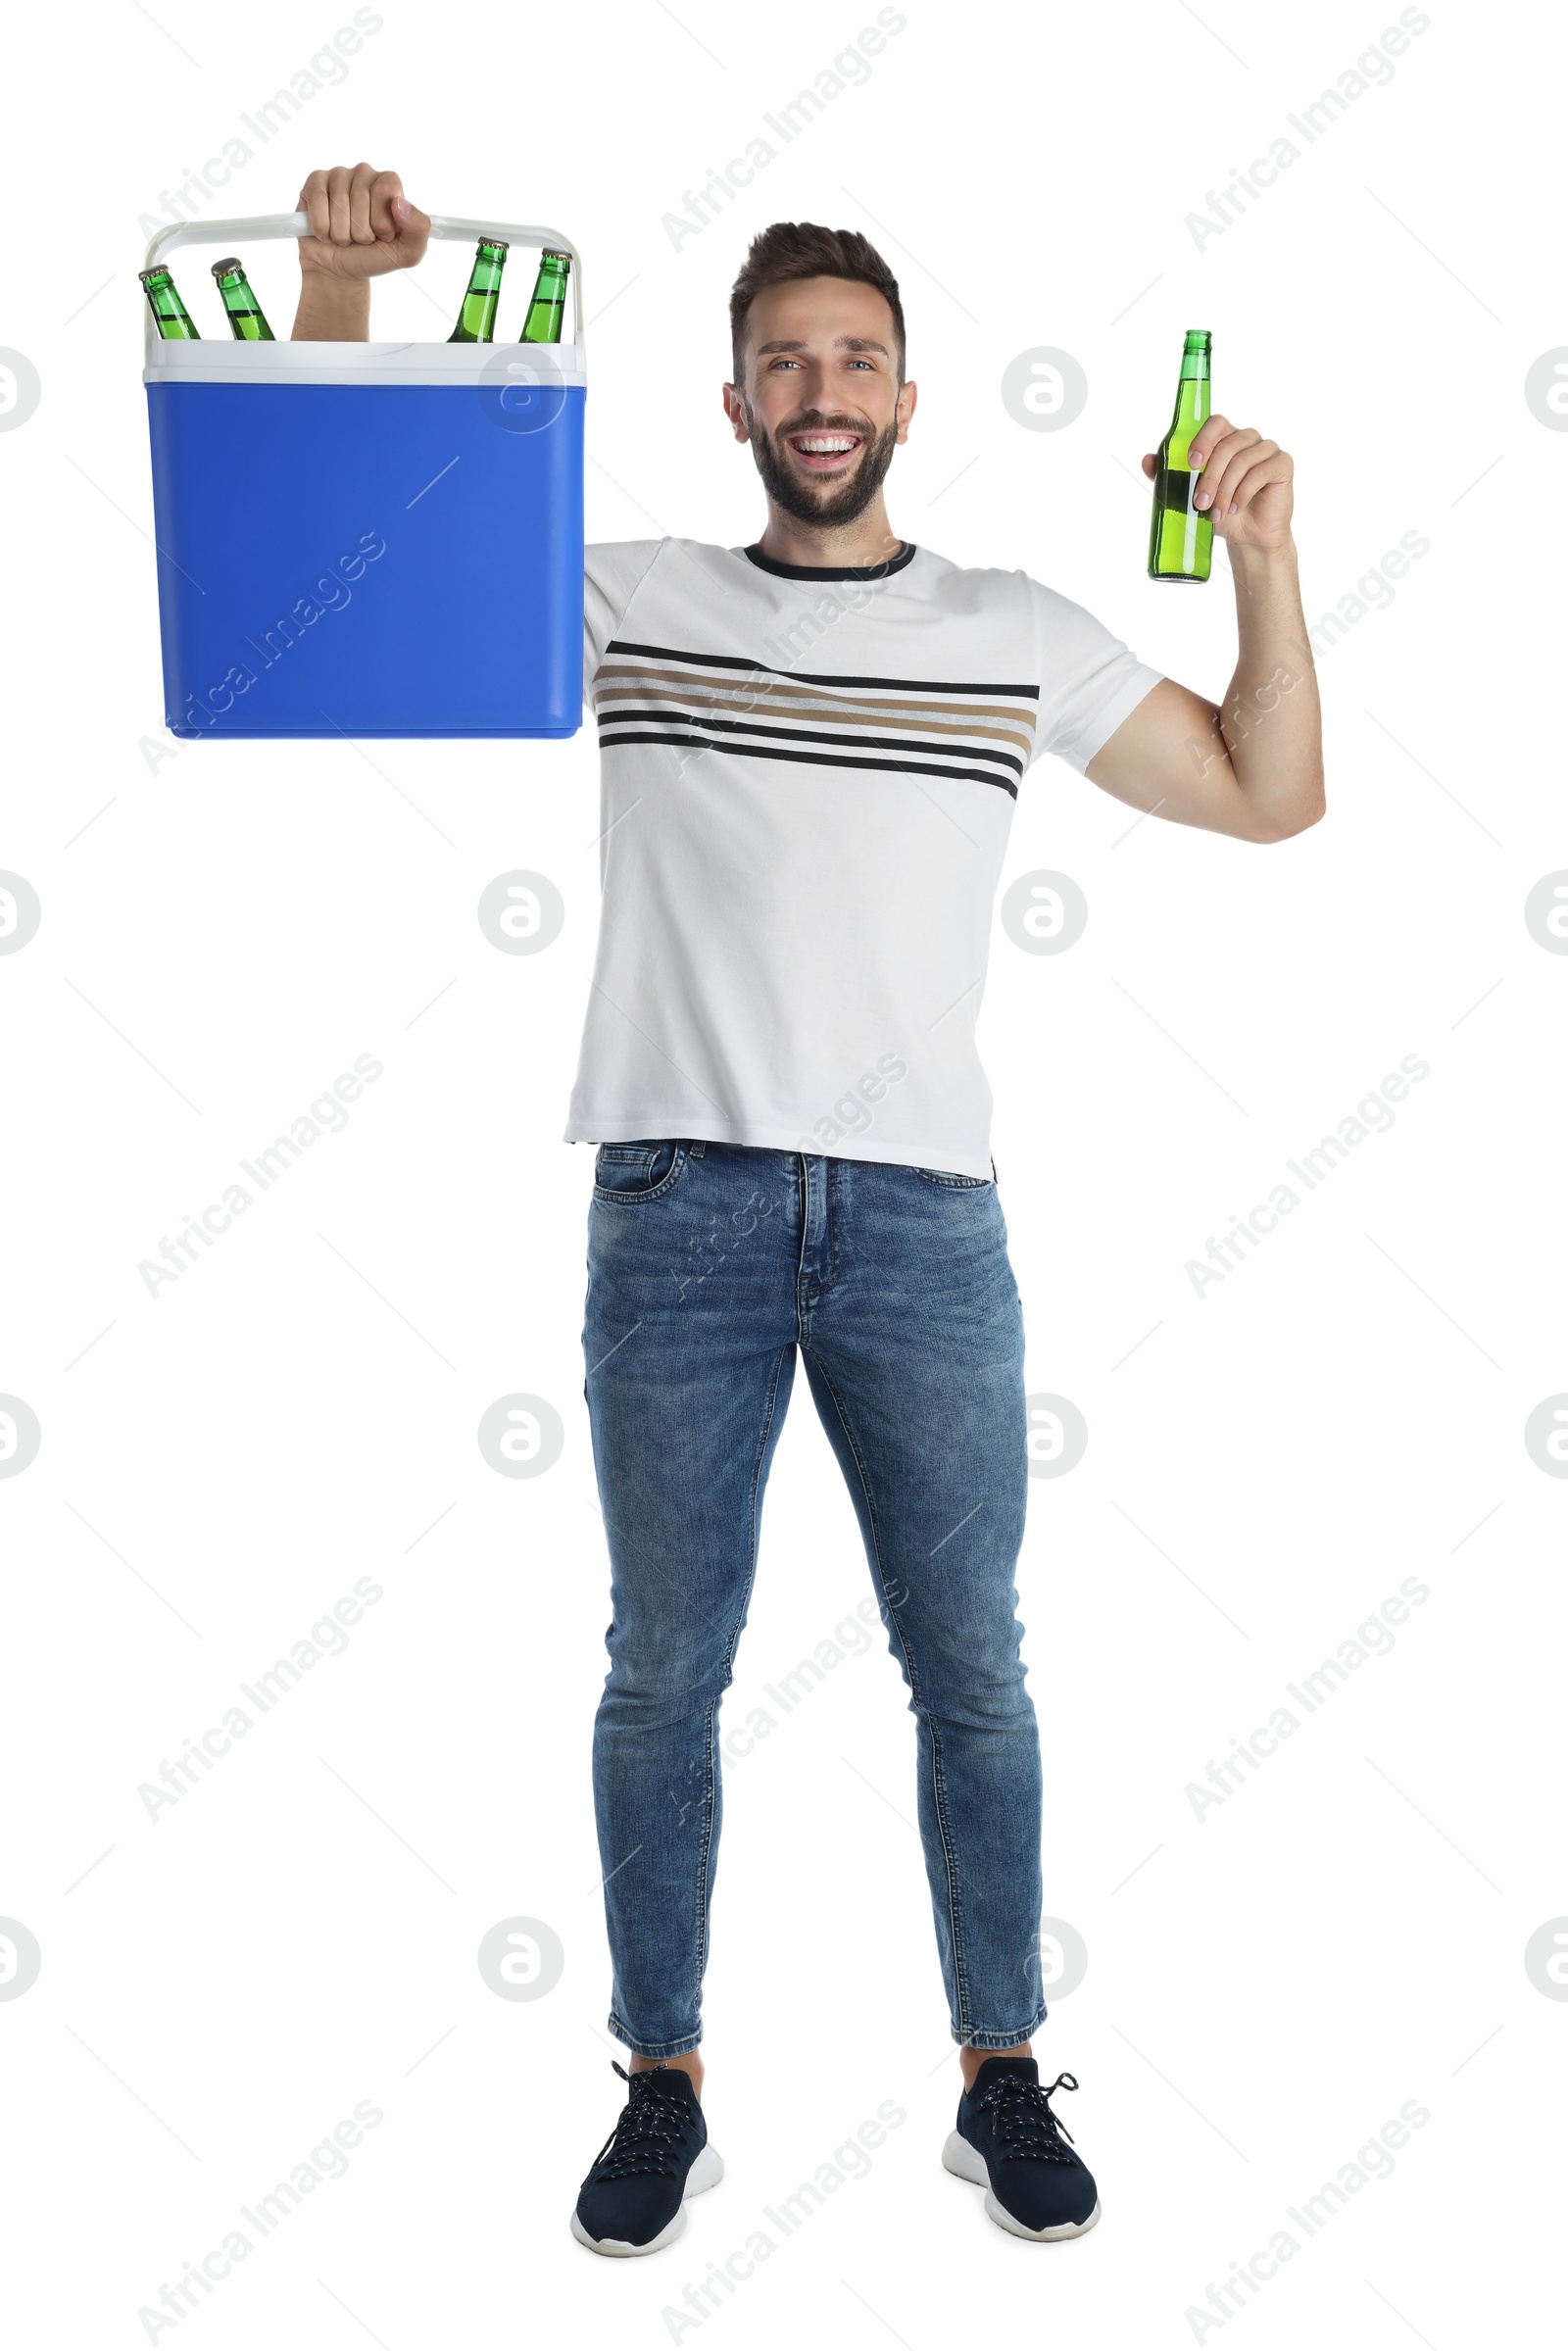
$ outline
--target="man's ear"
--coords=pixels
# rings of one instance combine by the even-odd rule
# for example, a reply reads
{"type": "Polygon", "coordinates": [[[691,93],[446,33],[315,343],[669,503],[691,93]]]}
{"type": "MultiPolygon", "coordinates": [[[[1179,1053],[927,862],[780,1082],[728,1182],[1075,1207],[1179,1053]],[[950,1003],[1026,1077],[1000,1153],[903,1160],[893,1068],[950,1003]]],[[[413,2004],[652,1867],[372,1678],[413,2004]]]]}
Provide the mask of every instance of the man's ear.
{"type": "Polygon", "coordinates": [[[739,387],[726,381],[721,388],[722,403],[737,442],[748,443],[751,437],[745,411],[744,396],[739,387]]]}
{"type": "Polygon", "coordinates": [[[910,379],[901,386],[896,404],[897,443],[902,446],[906,439],[909,424],[913,416],[917,400],[917,385],[910,379]]]}

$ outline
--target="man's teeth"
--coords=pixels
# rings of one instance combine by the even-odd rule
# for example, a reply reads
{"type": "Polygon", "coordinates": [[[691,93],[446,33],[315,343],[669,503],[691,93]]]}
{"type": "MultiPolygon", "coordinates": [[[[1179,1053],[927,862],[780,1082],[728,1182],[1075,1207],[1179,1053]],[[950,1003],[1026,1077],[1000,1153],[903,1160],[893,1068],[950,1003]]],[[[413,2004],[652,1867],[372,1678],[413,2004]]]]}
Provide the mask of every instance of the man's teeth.
{"type": "Polygon", "coordinates": [[[837,436],[833,437],[797,437],[793,444],[801,453],[825,455],[847,453],[858,445],[857,436],[837,436]]]}

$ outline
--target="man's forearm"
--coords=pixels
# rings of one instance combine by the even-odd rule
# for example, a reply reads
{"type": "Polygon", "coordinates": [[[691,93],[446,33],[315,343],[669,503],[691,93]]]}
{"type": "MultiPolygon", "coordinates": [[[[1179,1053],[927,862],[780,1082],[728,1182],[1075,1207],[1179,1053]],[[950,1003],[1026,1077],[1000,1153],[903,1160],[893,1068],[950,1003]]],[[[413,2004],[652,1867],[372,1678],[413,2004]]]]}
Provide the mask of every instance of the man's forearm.
{"type": "Polygon", "coordinates": [[[1320,704],[1301,605],[1295,546],[1289,540],[1283,549],[1268,554],[1252,548],[1227,548],[1237,595],[1239,657],[1221,708],[1220,721],[1235,777],[1265,830],[1295,830],[1323,813],[1324,795],[1320,704]]]}
{"type": "Polygon", "coordinates": [[[370,291],[368,279],[353,279],[305,268],[300,299],[291,333],[291,339],[333,340],[368,340],[370,291]]]}

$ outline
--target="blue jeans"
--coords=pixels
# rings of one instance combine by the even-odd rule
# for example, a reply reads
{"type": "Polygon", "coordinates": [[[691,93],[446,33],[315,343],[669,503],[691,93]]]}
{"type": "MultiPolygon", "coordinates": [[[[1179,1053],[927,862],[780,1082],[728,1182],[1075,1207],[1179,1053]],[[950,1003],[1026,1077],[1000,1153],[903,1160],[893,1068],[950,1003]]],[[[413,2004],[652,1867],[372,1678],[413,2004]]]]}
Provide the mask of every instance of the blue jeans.
{"type": "Polygon", "coordinates": [[[1013,1576],[1024,1528],[1027,1475],[1022,1316],[995,1182],[907,1167],[691,1140],[602,1145],[589,1222],[585,1392],[612,1575],[610,1670],[594,1727],[594,1790],[613,1979],[610,2030],[635,2053],[660,2060],[697,2047],[721,1806],[717,1715],[749,1606],[763,1494],[799,1353],[861,1527],[882,1617],[917,1721],[918,1815],[954,2038],[975,2048],[1008,2047],[1040,2026],[1041,1777],[1035,1714],[1025,1685],[1013,1576]]]}

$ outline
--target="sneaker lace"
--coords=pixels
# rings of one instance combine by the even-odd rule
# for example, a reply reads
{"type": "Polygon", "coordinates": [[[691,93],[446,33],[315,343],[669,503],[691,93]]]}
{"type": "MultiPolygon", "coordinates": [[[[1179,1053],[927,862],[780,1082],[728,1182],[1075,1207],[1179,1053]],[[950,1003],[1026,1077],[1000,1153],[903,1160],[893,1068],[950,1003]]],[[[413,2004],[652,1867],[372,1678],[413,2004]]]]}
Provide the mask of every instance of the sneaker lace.
{"type": "Polygon", "coordinates": [[[987,2113],[1004,2157],[1070,2162],[1077,2160],[1060,2141],[1062,2133],[1071,2141],[1072,2134],[1050,2108],[1050,2098],[1062,2088],[1073,2092],[1080,2086],[1071,2073],[1064,2073],[1048,2088],[1019,2075],[1003,2075],[983,2092],[979,2104],[987,2113]]]}
{"type": "Polygon", "coordinates": [[[614,2179],[640,2174],[669,2176],[676,2170],[675,2156],[691,2121],[688,2102],[660,2080],[660,2069],[642,2071],[633,2078],[612,2059],[613,2070],[628,2085],[630,2094],[613,2130],[596,2159],[592,2170],[600,2179],[614,2179]]]}

